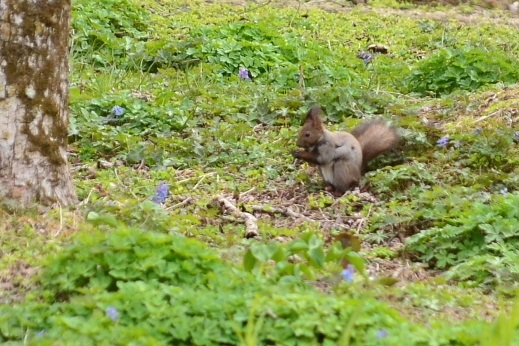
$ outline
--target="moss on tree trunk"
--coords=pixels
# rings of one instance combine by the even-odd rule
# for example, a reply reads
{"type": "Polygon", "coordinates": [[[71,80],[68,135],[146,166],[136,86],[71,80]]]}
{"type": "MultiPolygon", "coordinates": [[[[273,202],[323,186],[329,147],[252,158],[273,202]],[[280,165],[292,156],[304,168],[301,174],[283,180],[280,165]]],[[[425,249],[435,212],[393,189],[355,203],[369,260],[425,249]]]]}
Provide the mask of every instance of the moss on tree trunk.
{"type": "Polygon", "coordinates": [[[1,0],[0,5],[0,198],[5,201],[13,201],[26,207],[35,201],[44,204],[60,203],[66,205],[74,203],[76,198],[67,165],[68,105],[68,39],[71,7],[70,0],[1,0]]]}

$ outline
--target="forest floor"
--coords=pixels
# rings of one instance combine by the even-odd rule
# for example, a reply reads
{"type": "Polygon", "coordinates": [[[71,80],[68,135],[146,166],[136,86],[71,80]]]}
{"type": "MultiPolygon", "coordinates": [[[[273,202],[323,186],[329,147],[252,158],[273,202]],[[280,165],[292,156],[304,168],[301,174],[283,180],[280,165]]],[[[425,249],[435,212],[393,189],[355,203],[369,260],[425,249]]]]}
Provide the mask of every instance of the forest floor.
{"type": "MultiPolygon", "coordinates": [[[[366,264],[366,277],[357,276],[351,294],[365,294],[389,305],[412,323],[490,321],[509,310],[518,286],[514,248],[519,217],[513,211],[519,185],[518,133],[519,85],[503,80],[514,74],[511,62],[519,60],[519,16],[508,9],[508,2],[492,2],[492,10],[465,4],[453,7],[447,2],[424,5],[383,1],[357,5],[339,1],[225,1],[139,0],[135,9],[112,9],[99,18],[95,8],[75,12],[71,83],[71,127],[69,160],[80,203],[75,209],[56,207],[24,213],[6,208],[0,210],[3,231],[0,243],[0,304],[22,303],[38,286],[38,276],[52,258],[74,241],[76,233],[110,230],[124,224],[148,232],[179,234],[201,241],[224,260],[240,268],[249,249],[266,244],[288,245],[310,231],[318,234],[326,249],[346,232],[362,242],[358,252],[366,264]],[[398,126],[402,139],[399,149],[375,161],[359,186],[338,199],[324,191],[317,170],[290,157],[306,107],[315,100],[325,106],[329,129],[344,130],[373,117],[382,117],[398,126]],[[385,45],[390,53],[377,55],[371,64],[364,64],[355,54],[373,44],[385,45]],[[162,181],[169,185],[169,195],[160,205],[149,201],[162,181]],[[245,64],[255,76],[254,80],[241,81],[235,71],[245,64]],[[112,108],[117,105],[125,108],[123,119],[113,119],[112,108]],[[251,220],[259,230],[254,237],[247,236],[251,220]],[[447,60],[460,68],[445,74],[447,60]],[[466,49],[477,56],[476,62],[462,52],[466,49]],[[438,139],[447,137],[448,145],[439,145],[438,139]]],[[[309,282],[331,296],[351,293],[340,277],[342,266],[337,263],[317,268],[309,282]]],[[[294,255],[288,262],[312,266],[294,255]]],[[[271,257],[265,267],[275,267],[271,257]]]]}

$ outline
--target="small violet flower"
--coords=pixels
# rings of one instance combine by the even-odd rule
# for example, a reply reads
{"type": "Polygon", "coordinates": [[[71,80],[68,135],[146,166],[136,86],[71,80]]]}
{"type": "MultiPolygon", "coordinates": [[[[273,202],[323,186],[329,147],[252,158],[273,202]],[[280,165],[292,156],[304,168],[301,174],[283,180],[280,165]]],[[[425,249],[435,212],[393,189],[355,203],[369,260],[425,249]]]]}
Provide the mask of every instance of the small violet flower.
{"type": "Polygon", "coordinates": [[[378,330],[376,334],[377,339],[382,339],[387,337],[388,336],[388,332],[385,330],[378,330]]]}
{"type": "Polygon", "coordinates": [[[107,307],[105,312],[108,317],[113,321],[117,321],[119,317],[119,313],[117,309],[115,307],[111,306],[110,306],[108,307],[107,307]]]}
{"type": "Polygon", "coordinates": [[[117,105],[113,107],[111,111],[115,118],[119,118],[120,117],[124,114],[125,110],[123,107],[117,105]]]}
{"type": "Polygon", "coordinates": [[[357,54],[357,57],[363,60],[366,65],[370,63],[374,56],[371,54],[364,51],[362,51],[357,54]]]}
{"type": "Polygon", "coordinates": [[[250,79],[249,72],[245,67],[240,67],[239,72],[239,77],[242,79],[246,79],[244,80],[250,79]]]}
{"type": "Polygon", "coordinates": [[[165,199],[167,198],[169,193],[168,190],[168,185],[165,183],[163,182],[158,185],[155,195],[150,199],[154,202],[160,204],[164,203],[165,199]]]}
{"type": "Polygon", "coordinates": [[[346,269],[343,270],[341,274],[343,278],[346,282],[350,283],[354,281],[354,274],[355,270],[353,265],[349,264],[346,269]]]}
{"type": "Polygon", "coordinates": [[[437,141],[437,145],[441,147],[445,147],[449,142],[449,136],[447,136],[449,135],[445,136],[441,138],[437,141]]]}

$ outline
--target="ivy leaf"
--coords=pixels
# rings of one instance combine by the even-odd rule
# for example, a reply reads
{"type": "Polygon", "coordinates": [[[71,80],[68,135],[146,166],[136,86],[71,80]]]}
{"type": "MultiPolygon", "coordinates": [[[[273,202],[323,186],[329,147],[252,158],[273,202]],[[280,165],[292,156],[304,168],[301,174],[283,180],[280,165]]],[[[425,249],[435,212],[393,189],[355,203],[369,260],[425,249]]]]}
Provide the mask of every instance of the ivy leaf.
{"type": "Polygon", "coordinates": [[[365,262],[364,258],[357,253],[352,251],[351,251],[346,254],[345,258],[348,262],[354,266],[357,271],[363,275],[365,275],[365,262]]]}
{"type": "Polygon", "coordinates": [[[308,253],[308,257],[311,263],[315,266],[319,268],[323,268],[324,267],[325,257],[324,251],[322,247],[317,247],[319,248],[314,248],[309,250],[308,253]]]}
{"type": "Polygon", "coordinates": [[[248,249],[244,257],[244,260],[243,265],[245,270],[249,272],[251,272],[254,268],[257,262],[256,258],[252,253],[251,249],[248,249]]]}
{"type": "Polygon", "coordinates": [[[275,253],[276,251],[276,247],[269,244],[270,245],[260,245],[252,246],[250,249],[253,256],[258,260],[262,262],[266,262],[266,261],[270,260],[275,253]]]}
{"type": "Polygon", "coordinates": [[[92,211],[87,214],[87,221],[88,221],[95,225],[99,225],[103,224],[115,227],[119,226],[119,222],[113,215],[109,214],[104,215],[100,215],[97,213],[92,211]]]}
{"type": "Polygon", "coordinates": [[[290,244],[289,249],[291,253],[296,253],[307,250],[309,247],[307,243],[300,239],[296,240],[290,244]]]}

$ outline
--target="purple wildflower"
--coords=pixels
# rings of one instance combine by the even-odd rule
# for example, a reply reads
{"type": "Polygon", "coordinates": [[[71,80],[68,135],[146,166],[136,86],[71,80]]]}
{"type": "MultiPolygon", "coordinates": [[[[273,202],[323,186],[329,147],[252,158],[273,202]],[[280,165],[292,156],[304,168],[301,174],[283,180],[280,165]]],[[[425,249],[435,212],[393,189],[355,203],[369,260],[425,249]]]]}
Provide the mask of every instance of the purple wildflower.
{"type": "Polygon", "coordinates": [[[124,114],[125,110],[123,107],[117,105],[113,107],[111,111],[115,118],[119,118],[120,117],[124,114]]]}
{"type": "Polygon", "coordinates": [[[388,336],[388,332],[385,330],[378,330],[376,334],[377,339],[382,339],[387,337],[388,336]]]}
{"type": "Polygon", "coordinates": [[[441,147],[445,147],[449,142],[449,136],[447,135],[441,138],[437,141],[437,145],[441,147]]]}
{"type": "Polygon", "coordinates": [[[105,311],[106,315],[107,316],[113,321],[117,321],[119,317],[119,313],[117,309],[118,308],[116,308],[112,306],[108,306],[105,311]]]}
{"type": "Polygon", "coordinates": [[[341,274],[343,278],[346,282],[350,283],[354,281],[354,274],[355,270],[353,265],[349,264],[346,269],[343,270],[341,274]]]}
{"type": "Polygon", "coordinates": [[[155,195],[150,199],[154,202],[160,204],[164,203],[165,199],[167,198],[169,193],[168,190],[168,185],[165,183],[163,182],[158,185],[155,195]]]}
{"type": "Polygon", "coordinates": [[[240,67],[239,72],[239,77],[242,79],[246,79],[244,80],[250,79],[249,71],[244,67],[240,67]]]}
{"type": "Polygon", "coordinates": [[[374,56],[368,52],[362,51],[357,54],[357,57],[363,60],[366,65],[370,63],[374,56]]]}

